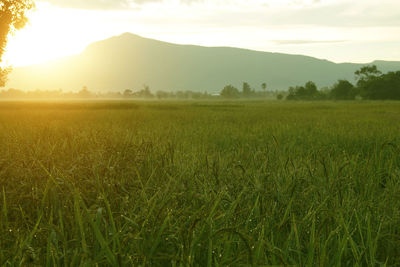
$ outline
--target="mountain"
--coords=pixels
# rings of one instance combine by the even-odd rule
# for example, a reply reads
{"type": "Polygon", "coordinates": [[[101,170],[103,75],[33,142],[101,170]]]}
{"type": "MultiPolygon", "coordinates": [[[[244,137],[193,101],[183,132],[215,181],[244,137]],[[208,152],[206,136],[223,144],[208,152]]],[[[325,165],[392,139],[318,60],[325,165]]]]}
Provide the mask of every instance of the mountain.
{"type": "MultiPolygon", "coordinates": [[[[121,35],[91,44],[81,54],[38,65],[16,68],[10,75],[7,87],[28,90],[40,89],[45,90],[53,90],[61,88],[67,91],[76,91],[86,86],[93,91],[122,91],[126,89],[140,90],[146,83],[153,91],[160,90],[171,91],[184,90],[218,92],[226,85],[231,84],[240,88],[242,83],[245,81],[259,90],[261,83],[266,82],[269,90],[285,90],[290,86],[300,85],[310,80],[315,82],[320,87],[329,86],[339,79],[347,79],[354,82],[354,71],[366,64],[357,64],[347,63],[339,64],[306,56],[254,51],[245,49],[226,47],[206,47],[191,45],[179,45],[141,37],[130,33],[126,33],[121,35]]],[[[382,72],[400,70],[400,62],[375,61],[370,64],[376,64],[382,72]]]]}

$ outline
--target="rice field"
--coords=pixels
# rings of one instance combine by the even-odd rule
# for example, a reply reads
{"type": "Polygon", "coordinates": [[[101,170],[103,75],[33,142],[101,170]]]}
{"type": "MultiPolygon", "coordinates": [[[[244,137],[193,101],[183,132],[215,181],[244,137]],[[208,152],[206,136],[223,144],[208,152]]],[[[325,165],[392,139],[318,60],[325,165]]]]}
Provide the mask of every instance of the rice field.
{"type": "Polygon", "coordinates": [[[213,101],[152,102],[138,101],[69,102],[0,102],[0,266],[400,266],[400,102],[335,102],[213,101]]]}

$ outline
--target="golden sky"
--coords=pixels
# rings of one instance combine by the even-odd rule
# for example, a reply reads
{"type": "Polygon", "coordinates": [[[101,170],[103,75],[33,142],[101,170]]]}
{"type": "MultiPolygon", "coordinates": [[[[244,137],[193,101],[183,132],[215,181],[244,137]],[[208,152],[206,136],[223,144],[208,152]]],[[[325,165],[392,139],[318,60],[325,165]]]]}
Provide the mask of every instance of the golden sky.
{"type": "Polygon", "coordinates": [[[207,46],[231,46],[265,51],[307,55],[337,62],[352,62],[367,63],[376,59],[387,60],[400,60],[400,0],[239,0],[48,0],[36,2],[36,8],[30,15],[30,24],[10,38],[5,59],[7,63],[16,66],[29,65],[79,53],[90,43],[126,32],[130,32],[146,37],[181,44],[195,44],[207,46]]]}

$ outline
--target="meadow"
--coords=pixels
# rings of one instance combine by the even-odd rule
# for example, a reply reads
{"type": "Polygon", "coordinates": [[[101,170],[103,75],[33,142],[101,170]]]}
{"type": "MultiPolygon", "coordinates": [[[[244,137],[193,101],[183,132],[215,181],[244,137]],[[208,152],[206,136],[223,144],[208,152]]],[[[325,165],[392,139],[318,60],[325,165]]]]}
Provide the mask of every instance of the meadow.
{"type": "Polygon", "coordinates": [[[241,101],[176,102],[126,101],[70,102],[0,102],[0,266],[400,266],[400,102],[307,102],[241,101]]]}

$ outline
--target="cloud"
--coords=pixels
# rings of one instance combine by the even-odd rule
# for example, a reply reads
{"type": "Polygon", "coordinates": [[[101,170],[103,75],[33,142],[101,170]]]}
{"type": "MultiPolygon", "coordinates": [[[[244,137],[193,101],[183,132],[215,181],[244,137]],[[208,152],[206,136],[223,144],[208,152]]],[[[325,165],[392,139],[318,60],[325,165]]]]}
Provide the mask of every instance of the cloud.
{"type": "Polygon", "coordinates": [[[135,5],[141,5],[147,3],[161,2],[163,0],[41,0],[47,2],[48,2],[56,6],[64,8],[86,9],[101,10],[113,10],[128,9],[135,5]]]}
{"type": "Polygon", "coordinates": [[[313,44],[324,44],[339,43],[348,42],[345,40],[274,40],[273,42],[278,45],[296,45],[313,44]]]}
{"type": "MultiPolygon", "coordinates": [[[[47,2],[59,7],[66,8],[82,9],[97,10],[115,10],[128,9],[146,4],[153,3],[159,3],[164,2],[168,5],[168,1],[164,0],[39,0],[42,1],[47,2]]],[[[186,4],[190,5],[196,3],[203,3],[208,0],[179,0],[179,3],[186,4]]]]}
{"type": "Polygon", "coordinates": [[[324,4],[323,2],[298,10],[288,10],[275,22],[282,24],[286,24],[290,22],[297,24],[308,25],[313,25],[335,27],[370,27],[393,26],[400,26],[400,2],[391,0],[376,1],[366,0],[353,0],[352,4],[347,1],[339,1],[324,4]]]}
{"type": "Polygon", "coordinates": [[[400,27],[400,1],[396,0],[383,0],[379,2],[371,0],[354,0],[350,3],[346,0],[325,0],[315,1],[311,0],[307,1],[287,1],[283,4],[265,1],[264,5],[256,4],[248,4],[243,0],[234,3],[241,3],[241,7],[235,9],[231,6],[224,7],[218,10],[213,9],[208,14],[206,20],[208,24],[239,26],[266,26],[264,27],[286,26],[291,27],[296,25],[316,27],[360,27],[400,27]]]}
{"type": "Polygon", "coordinates": [[[198,23],[205,25],[226,26],[281,26],[304,25],[335,27],[387,27],[400,26],[400,0],[354,0],[350,2],[346,0],[39,0],[51,3],[56,6],[67,8],[98,10],[118,10],[138,8],[146,8],[146,4],[159,3],[158,7],[168,14],[174,12],[178,9],[184,9],[184,16],[174,16],[176,20],[183,20],[188,19],[187,15],[191,16],[190,21],[198,19],[198,23]]]}

